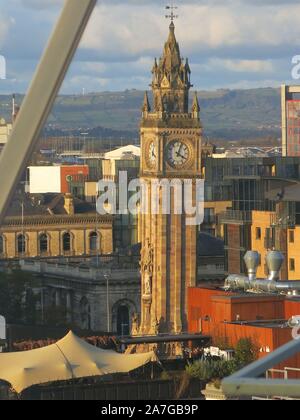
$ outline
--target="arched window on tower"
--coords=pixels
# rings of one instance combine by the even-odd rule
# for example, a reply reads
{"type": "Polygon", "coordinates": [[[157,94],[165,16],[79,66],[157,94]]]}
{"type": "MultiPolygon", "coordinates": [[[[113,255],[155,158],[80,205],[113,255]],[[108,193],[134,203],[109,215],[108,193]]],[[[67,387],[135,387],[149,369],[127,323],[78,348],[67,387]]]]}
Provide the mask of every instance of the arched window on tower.
{"type": "Polygon", "coordinates": [[[41,234],[39,238],[39,248],[40,254],[43,254],[48,253],[49,249],[49,240],[47,234],[41,234]]]}
{"type": "Polygon", "coordinates": [[[64,233],[62,238],[63,244],[63,251],[66,252],[70,252],[71,250],[71,234],[69,233],[64,233]]]}
{"type": "Polygon", "coordinates": [[[26,238],[24,234],[19,234],[17,238],[17,250],[18,254],[25,254],[26,252],[26,238]]]}

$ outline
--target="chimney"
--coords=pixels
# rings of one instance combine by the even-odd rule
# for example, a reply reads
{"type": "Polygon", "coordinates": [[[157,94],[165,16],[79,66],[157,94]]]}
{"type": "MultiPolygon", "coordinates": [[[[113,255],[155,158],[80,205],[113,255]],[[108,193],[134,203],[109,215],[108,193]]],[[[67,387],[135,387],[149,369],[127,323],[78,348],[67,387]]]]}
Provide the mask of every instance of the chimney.
{"type": "Polygon", "coordinates": [[[67,214],[71,216],[75,214],[74,201],[72,194],[68,193],[64,195],[64,209],[66,210],[67,214]]]}
{"type": "Polygon", "coordinates": [[[278,251],[272,251],[270,252],[269,252],[266,258],[266,262],[269,270],[269,280],[274,281],[279,281],[280,277],[280,272],[282,265],[284,261],[284,257],[282,253],[278,251]]]}
{"type": "Polygon", "coordinates": [[[255,281],[257,277],[257,270],[260,263],[261,257],[259,253],[255,251],[248,251],[245,256],[244,259],[248,272],[249,280],[251,281],[255,281]]]}

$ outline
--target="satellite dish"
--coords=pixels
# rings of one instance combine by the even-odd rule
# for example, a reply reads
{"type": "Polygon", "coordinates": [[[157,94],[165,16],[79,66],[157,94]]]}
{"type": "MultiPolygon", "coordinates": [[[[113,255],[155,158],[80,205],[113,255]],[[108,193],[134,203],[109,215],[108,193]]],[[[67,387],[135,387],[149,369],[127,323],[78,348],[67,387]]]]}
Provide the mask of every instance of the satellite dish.
{"type": "Polygon", "coordinates": [[[6,339],[6,321],[4,317],[2,316],[0,316],[0,340],[5,341],[6,339]]]}

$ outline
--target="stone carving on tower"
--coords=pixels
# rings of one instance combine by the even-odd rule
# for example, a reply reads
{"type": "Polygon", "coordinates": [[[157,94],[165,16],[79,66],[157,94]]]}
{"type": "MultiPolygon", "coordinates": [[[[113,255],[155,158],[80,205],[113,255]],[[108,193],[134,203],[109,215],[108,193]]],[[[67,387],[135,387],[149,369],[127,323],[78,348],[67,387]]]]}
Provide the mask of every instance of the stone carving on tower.
{"type": "MultiPolygon", "coordinates": [[[[164,47],[163,54],[159,60],[155,59],[152,71],[152,86],[153,105],[151,109],[148,93],[145,94],[142,110],[141,131],[141,146],[142,150],[140,174],[142,181],[149,186],[153,180],[188,180],[193,187],[193,197],[195,196],[196,180],[201,178],[201,145],[202,129],[200,121],[200,106],[196,93],[191,109],[189,109],[189,93],[191,86],[191,72],[188,60],[182,58],[175,34],[174,14],[169,29],[169,35],[164,47]]],[[[187,329],[187,289],[196,284],[196,262],[197,226],[188,226],[185,215],[176,215],[172,206],[170,214],[156,213],[152,209],[153,191],[149,187],[148,192],[149,211],[139,216],[139,231],[142,244],[141,266],[142,288],[142,304],[140,334],[181,333],[187,329]]],[[[159,207],[163,200],[160,196],[159,207]]]]}
{"type": "Polygon", "coordinates": [[[151,243],[149,239],[147,239],[145,248],[142,251],[142,275],[144,279],[143,290],[143,296],[146,296],[147,298],[151,298],[152,292],[152,286],[153,264],[153,249],[151,245],[151,243]]]}

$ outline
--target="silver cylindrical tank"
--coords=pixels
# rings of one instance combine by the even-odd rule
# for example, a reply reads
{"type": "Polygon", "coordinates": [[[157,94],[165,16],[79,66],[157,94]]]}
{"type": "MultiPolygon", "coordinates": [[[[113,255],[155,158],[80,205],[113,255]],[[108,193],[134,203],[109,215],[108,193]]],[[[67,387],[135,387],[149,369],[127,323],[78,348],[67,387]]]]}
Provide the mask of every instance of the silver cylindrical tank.
{"type": "Polygon", "coordinates": [[[244,259],[248,272],[249,280],[252,281],[256,279],[257,277],[257,270],[261,260],[261,258],[260,254],[256,251],[249,251],[245,254],[244,259]]]}
{"type": "Polygon", "coordinates": [[[280,272],[282,265],[284,261],[284,257],[282,253],[278,251],[270,251],[267,256],[266,258],[266,262],[269,270],[269,280],[276,281],[278,281],[280,276],[280,272]]]}

